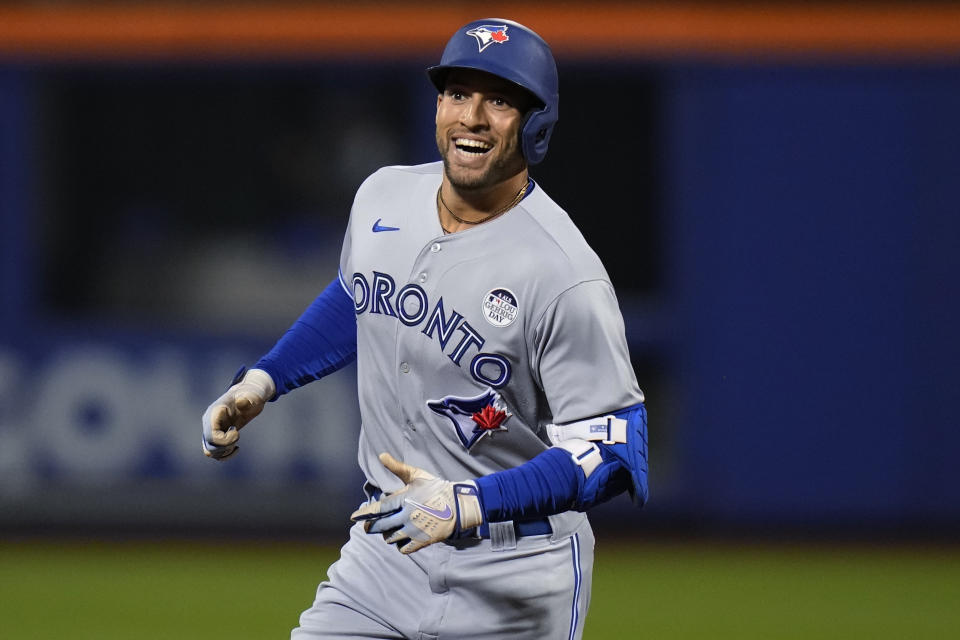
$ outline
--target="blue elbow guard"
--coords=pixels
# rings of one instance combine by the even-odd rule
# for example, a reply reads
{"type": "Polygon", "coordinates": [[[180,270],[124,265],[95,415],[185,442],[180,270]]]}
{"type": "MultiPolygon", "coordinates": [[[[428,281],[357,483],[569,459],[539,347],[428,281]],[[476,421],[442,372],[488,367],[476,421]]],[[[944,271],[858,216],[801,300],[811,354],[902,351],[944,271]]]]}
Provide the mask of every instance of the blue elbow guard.
{"type": "Polygon", "coordinates": [[[548,425],[548,434],[555,447],[569,452],[573,460],[584,472],[584,480],[575,507],[580,511],[603,502],[626,490],[637,506],[641,506],[648,500],[647,427],[647,415],[643,403],[632,407],[607,415],[563,425],[548,425]]]}

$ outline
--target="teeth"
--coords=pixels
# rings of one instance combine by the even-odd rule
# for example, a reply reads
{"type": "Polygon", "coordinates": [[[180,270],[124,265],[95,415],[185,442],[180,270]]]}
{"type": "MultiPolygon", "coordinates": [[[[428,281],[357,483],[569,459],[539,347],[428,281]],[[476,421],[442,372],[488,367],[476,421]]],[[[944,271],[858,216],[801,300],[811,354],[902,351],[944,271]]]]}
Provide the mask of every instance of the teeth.
{"type": "Polygon", "coordinates": [[[479,151],[486,151],[492,148],[492,145],[482,141],[469,139],[463,139],[459,138],[454,140],[455,145],[459,147],[466,147],[478,150],[479,151]]]}

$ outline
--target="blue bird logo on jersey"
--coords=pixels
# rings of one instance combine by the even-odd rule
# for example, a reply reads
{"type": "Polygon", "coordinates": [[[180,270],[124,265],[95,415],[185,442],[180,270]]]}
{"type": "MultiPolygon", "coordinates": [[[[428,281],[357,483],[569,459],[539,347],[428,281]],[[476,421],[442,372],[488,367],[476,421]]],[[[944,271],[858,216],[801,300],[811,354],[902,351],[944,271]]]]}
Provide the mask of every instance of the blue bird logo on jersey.
{"type": "Polygon", "coordinates": [[[503,424],[511,415],[497,392],[490,389],[478,396],[468,397],[446,396],[439,400],[431,400],[426,403],[431,410],[449,420],[463,446],[469,450],[482,438],[489,433],[507,431],[503,424]]]}
{"type": "Polygon", "coordinates": [[[475,37],[478,43],[479,51],[482,52],[489,46],[494,43],[501,44],[508,41],[509,37],[506,33],[507,29],[507,25],[482,25],[466,32],[466,34],[475,37]]]}

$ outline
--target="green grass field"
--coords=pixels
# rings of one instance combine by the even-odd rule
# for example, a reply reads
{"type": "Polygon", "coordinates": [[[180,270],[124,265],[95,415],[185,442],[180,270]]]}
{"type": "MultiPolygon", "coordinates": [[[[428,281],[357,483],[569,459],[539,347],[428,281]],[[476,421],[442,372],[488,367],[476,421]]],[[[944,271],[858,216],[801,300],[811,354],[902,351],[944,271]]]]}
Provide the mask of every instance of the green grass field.
{"type": "MultiPolygon", "coordinates": [[[[960,629],[960,548],[751,545],[699,543],[683,544],[644,543],[634,546],[600,543],[585,638],[809,639],[956,638],[960,629]]],[[[310,604],[316,585],[337,553],[335,548],[281,543],[168,544],[148,543],[0,542],[0,638],[25,639],[245,639],[287,638],[301,610],[310,604]]]]}

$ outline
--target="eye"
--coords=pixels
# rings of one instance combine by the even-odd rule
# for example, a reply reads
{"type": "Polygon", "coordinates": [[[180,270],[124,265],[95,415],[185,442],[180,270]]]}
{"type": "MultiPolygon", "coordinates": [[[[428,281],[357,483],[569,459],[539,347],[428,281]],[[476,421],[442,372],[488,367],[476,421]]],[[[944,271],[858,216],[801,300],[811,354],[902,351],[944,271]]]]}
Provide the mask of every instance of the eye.
{"type": "Polygon", "coordinates": [[[505,97],[501,96],[496,96],[491,99],[491,103],[498,108],[509,108],[513,106],[505,97]]]}
{"type": "Polygon", "coordinates": [[[454,88],[448,88],[445,93],[450,98],[455,101],[461,101],[466,99],[466,94],[462,89],[454,88]]]}

